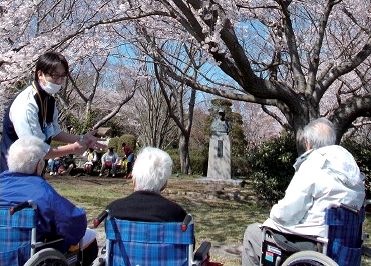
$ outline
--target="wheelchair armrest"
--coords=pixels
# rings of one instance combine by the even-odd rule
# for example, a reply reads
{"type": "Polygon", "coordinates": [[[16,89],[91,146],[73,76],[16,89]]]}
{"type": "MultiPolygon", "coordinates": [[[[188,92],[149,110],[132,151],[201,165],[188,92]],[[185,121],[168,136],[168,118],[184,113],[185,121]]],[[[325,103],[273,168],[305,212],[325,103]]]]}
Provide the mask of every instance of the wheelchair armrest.
{"type": "Polygon", "coordinates": [[[194,254],[194,260],[197,261],[201,261],[205,260],[208,256],[209,251],[211,247],[211,243],[206,241],[205,241],[201,243],[201,244],[194,254]]]}
{"type": "Polygon", "coordinates": [[[323,244],[327,242],[327,240],[315,236],[303,235],[293,235],[280,233],[273,230],[267,227],[264,227],[263,234],[263,238],[264,242],[266,239],[266,235],[269,235],[280,248],[292,253],[302,251],[307,249],[311,249],[309,242],[312,242],[313,244],[317,243],[323,244]],[[302,244],[299,246],[295,243],[297,242],[308,242],[308,244],[302,244]]]}
{"type": "Polygon", "coordinates": [[[52,245],[59,242],[63,242],[64,240],[63,238],[59,238],[57,239],[45,242],[40,242],[32,243],[31,246],[33,248],[38,249],[42,247],[45,248],[52,247],[52,245]]]}
{"type": "Polygon", "coordinates": [[[33,208],[35,210],[37,209],[37,205],[31,200],[29,200],[18,204],[14,206],[9,209],[10,215],[12,215],[17,212],[23,209],[28,208],[33,208]]]}

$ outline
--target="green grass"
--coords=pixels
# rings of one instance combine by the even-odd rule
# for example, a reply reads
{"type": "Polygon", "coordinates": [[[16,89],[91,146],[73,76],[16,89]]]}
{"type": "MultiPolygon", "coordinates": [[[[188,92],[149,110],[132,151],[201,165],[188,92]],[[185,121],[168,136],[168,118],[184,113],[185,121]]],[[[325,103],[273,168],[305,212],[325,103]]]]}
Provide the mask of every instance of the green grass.
{"type": "MultiPolygon", "coordinates": [[[[187,176],[170,178],[167,188],[163,192],[164,196],[175,201],[185,208],[193,217],[195,222],[196,240],[196,248],[201,241],[210,241],[212,245],[211,260],[221,262],[226,266],[241,265],[240,258],[223,252],[219,247],[228,246],[237,246],[242,244],[244,232],[248,224],[256,222],[262,222],[268,217],[270,208],[259,205],[250,190],[238,186],[215,184],[208,184],[196,182],[195,178],[187,176]],[[238,195],[243,197],[236,197],[233,195],[238,195]]],[[[101,179],[94,177],[53,177],[48,180],[56,189],[61,194],[79,206],[84,207],[87,211],[90,222],[94,218],[112,201],[116,199],[130,194],[133,190],[131,180],[125,180],[121,178],[105,178],[101,179]]],[[[371,217],[367,217],[365,224],[365,228],[367,232],[371,232],[371,217]]],[[[363,259],[363,265],[371,265],[370,260],[363,259]]],[[[98,229],[102,233],[103,229],[98,229]]]]}

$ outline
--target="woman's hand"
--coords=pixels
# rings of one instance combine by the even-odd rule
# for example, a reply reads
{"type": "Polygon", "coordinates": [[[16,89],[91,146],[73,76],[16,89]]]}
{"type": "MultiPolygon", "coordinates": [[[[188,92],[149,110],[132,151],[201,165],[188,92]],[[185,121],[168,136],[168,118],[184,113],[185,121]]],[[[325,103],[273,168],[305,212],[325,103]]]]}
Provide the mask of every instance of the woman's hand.
{"type": "Polygon", "coordinates": [[[84,135],[83,134],[82,140],[81,142],[85,143],[88,148],[99,149],[105,149],[108,147],[104,144],[100,143],[98,138],[94,136],[96,134],[97,130],[94,130],[89,132],[84,135]]]}

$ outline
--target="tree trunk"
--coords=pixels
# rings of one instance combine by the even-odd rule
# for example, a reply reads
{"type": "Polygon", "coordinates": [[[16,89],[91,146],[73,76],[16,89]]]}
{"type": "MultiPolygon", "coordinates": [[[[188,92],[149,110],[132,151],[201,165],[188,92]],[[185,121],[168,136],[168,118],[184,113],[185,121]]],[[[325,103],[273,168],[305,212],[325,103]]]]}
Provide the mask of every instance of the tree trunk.
{"type": "Polygon", "coordinates": [[[190,174],[191,171],[190,166],[189,146],[189,136],[187,136],[181,135],[179,139],[179,156],[180,160],[181,172],[184,174],[190,174]]]}

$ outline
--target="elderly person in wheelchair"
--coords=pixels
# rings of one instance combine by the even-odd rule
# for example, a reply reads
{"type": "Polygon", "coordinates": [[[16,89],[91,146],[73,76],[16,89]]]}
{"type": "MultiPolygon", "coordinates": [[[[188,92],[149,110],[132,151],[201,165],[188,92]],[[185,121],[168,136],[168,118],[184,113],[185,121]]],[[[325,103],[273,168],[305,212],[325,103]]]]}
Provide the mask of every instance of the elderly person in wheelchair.
{"type": "MultiPolygon", "coordinates": [[[[365,196],[365,190],[363,177],[352,155],[342,147],[335,145],[336,137],[333,124],[325,118],[319,118],[308,124],[298,135],[297,140],[304,153],[296,160],[294,167],[296,172],[287,189],[284,197],[271,209],[270,216],[263,225],[255,224],[249,225],[245,232],[242,253],[242,265],[279,265],[284,262],[275,261],[277,256],[284,257],[279,246],[279,242],[291,247],[291,251],[296,250],[311,250],[321,252],[322,246],[315,240],[327,237],[328,230],[327,221],[328,211],[331,207],[340,205],[349,206],[356,213],[361,212],[365,196]],[[266,239],[270,239],[270,243],[267,248],[266,239]],[[297,236],[309,236],[304,238],[297,236]]],[[[349,239],[357,239],[360,235],[359,230],[350,233],[349,239]]],[[[360,263],[360,255],[357,264],[353,261],[349,264],[335,260],[340,265],[355,265],[360,263]]],[[[318,265],[339,265],[334,262],[333,264],[315,264],[318,265]]],[[[362,217],[358,223],[362,225],[362,217]]]]}
{"type": "MultiPolygon", "coordinates": [[[[33,136],[28,136],[24,138],[20,138],[11,145],[7,159],[9,170],[4,172],[0,175],[0,186],[1,190],[0,205],[2,208],[15,205],[19,203],[30,201],[37,209],[35,210],[36,218],[36,235],[37,241],[46,242],[58,239],[62,239],[62,241],[57,241],[51,246],[63,253],[73,250],[78,253],[78,249],[83,257],[81,265],[90,265],[97,255],[98,249],[94,231],[87,228],[87,220],[85,211],[77,207],[72,203],[57,193],[42,176],[42,174],[45,164],[44,158],[49,149],[48,145],[38,138],[33,136]]],[[[19,265],[23,265],[28,258],[19,258],[19,265]]],[[[0,243],[3,247],[8,243],[0,243]]]]}
{"type": "Polygon", "coordinates": [[[115,200],[107,206],[111,216],[120,219],[135,221],[160,222],[182,222],[186,215],[186,211],[178,204],[164,197],[160,194],[165,188],[172,171],[172,161],[169,155],[165,152],[157,148],[147,147],[142,150],[138,157],[133,169],[133,180],[134,192],[127,197],[115,200]]]}
{"type": "Polygon", "coordinates": [[[127,197],[118,199],[109,204],[104,212],[96,219],[95,226],[105,219],[105,228],[107,240],[106,245],[106,256],[94,265],[141,265],[154,266],[158,265],[171,266],[205,265],[209,258],[210,243],[204,241],[194,253],[194,228],[192,217],[178,204],[162,196],[161,193],[165,188],[172,171],[172,159],[167,153],[159,149],[151,147],[146,147],[139,154],[135,162],[132,173],[132,180],[134,187],[134,192],[127,197]]]}

